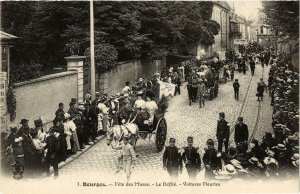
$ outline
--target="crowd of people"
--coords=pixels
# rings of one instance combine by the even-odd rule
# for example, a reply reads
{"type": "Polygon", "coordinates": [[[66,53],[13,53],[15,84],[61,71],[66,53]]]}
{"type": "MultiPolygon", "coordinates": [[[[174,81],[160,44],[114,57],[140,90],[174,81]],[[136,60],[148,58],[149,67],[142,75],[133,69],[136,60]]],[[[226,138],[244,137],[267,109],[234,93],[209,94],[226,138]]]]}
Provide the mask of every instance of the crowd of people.
{"type": "MultiPolygon", "coordinates": [[[[143,126],[150,128],[153,123],[155,112],[163,112],[167,109],[165,99],[159,99],[158,95],[159,91],[158,81],[162,80],[160,73],[157,73],[147,79],[141,78],[132,85],[127,81],[121,92],[110,96],[96,92],[94,100],[91,100],[91,96],[88,92],[83,100],[79,101],[73,97],[70,101],[69,108],[66,112],[64,103],[59,103],[53,122],[53,126],[47,130],[43,128],[44,124],[41,118],[34,120],[34,128],[29,127],[27,119],[22,119],[20,123],[22,125],[20,128],[12,127],[10,133],[7,138],[2,139],[2,146],[5,151],[2,158],[1,165],[8,171],[17,166],[24,166],[24,177],[36,178],[42,176],[43,172],[50,176],[50,166],[53,166],[54,172],[54,176],[58,178],[58,164],[66,161],[71,156],[81,150],[85,149],[86,146],[94,144],[99,136],[107,134],[107,129],[116,125],[120,125],[128,121],[132,113],[136,112],[139,116],[135,117],[136,122],[142,130],[143,126]]],[[[172,76],[173,81],[175,78],[175,73],[171,72],[166,76],[172,76]]]]}
{"type": "MultiPolygon", "coordinates": [[[[96,97],[93,101],[90,94],[86,94],[84,100],[71,99],[68,111],[65,111],[64,103],[59,103],[52,126],[49,130],[44,130],[42,118],[34,121],[35,127],[30,129],[27,119],[22,119],[20,123],[23,127],[19,128],[13,127],[7,139],[2,142],[5,149],[5,156],[2,162],[8,164],[12,167],[20,165],[25,167],[26,177],[40,177],[44,172],[50,176],[50,165],[54,170],[54,176],[58,178],[58,163],[65,162],[68,157],[87,146],[95,143],[100,135],[106,135],[108,128],[124,123],[130,119],[133,112],[142,116],[139,122],[139,116],[134,117],[140,129],[151,128],[157,111],[165,111],[167,105],[159,101],[159,81],[173,83],[176,87],[174,95],[181,94],[180,88],[184,77],[188,88],[189,103],[199,101],[199,108],[205,105],[204,100],[205,95],[210,88],[209,94],[216,96],[218,92],[219,75],[220,67],[224,67],[225,80],[230,77],[234,79],[234,67],[237,62],[239,71],[246,71],[246,62],[250,64],[251,72],[254,76],[255,60],[258,55],[250,54],[227,65],[217,61],[196,65],[192,60],[183,64],[162,70],[161,74],[157,73],[146,79],[140,78],[133,86],[127,81],[121,92],[110,96],[96,92],[96,97]]],[[[249,142],[249,134],[247,126],[240,117],[234,129],[235,133],[234,140],[237,147],[229,147],[228,143],[230,134],[230,127],[225,119],[225,113],[220,113],[216,135],[218,144],[216,149],[214,140],[210,139],[206,142],[205,152],[202,158],[202,166],[199,152],[193,145],[193,136],[187,139],[188,145],[181,154],[175,143],[175,138],[170,138],[170,144],[165,150],[163,156],[163,166],[172,177],[177,177],[182,170],[182,162],[186,164],[187,172],[192,180],[204,166],[206,177],[224,180],[235,178],[288,178],[298,175],[299,169],[299,138],[298,134],[299,128],[299,73],[290,70],[290,63],[285,56],[272,54],[269,58],[269,62],[265,63],[265,58],[261,59],[261,64],[271,64],[268,82],[268,87],[262,79],[258,84],[257,93],[258,100],[263,100],[263,94],[267,86],[271,100],[271,104],[274,108],[272,126],[275,133],[265,133],[260,144],[255,138],[249,142]]],[[[129,178],[131,166],[134,166],[136,160],[133,148],[128,143],[128,137],[125,136],[125,145],[121,148],[126,155],[123,160],[129,178]]],[[[239,83],[236,79],[233,83],[235,90],[235,99],[238,100],[239,83]]],[[[262,55],[268,57],[265,50],[262,55]]]]}
{"type": "MultiPolygon", "coordinates": [[[[189,177],[194,180],[197,174],[201,169],[205,169],[205,177],[211,179],[225,180],[238,179],[244,180],[255,179],[271,180],[278,179],[288,180],[299,176],[299,98],[299,76],[298,72],[290,70],[289,62],[284,55],[277,55],[273,54],[269,62],[271,66],[269,74],[268,87],[261,78],[258,85],[269,88],[269,94],[272,100],[271,104],[274,108],[272,119],[273,133],[265,132],[261,142],[255,139],[250,138],[247,124],[243,123],[243,118],[239,116],[238,122],[234,127],[234,141],[236,146],[229,147],[228,143],[230,136],[230,125],[225,119],[225,113],[219,113],[216,136],[217,140],[217,146],[212,138],[206,141],[206,145],[205,152],[202,158],[202,166],[199,151],[192,145],[194,137],[188,137],[187,141],[188,146],[184,148],[184,155],[175,145],[175,139],[170,137],[170,144],[166,149],[163,156],[163,167],[167,170],[171,177],[178,177],[178,174],[182,172],[184,161],[189,177]]],[[[257,55],[249,55],[251,63],[251,59],[257,55]]],[[[262,100],[262,96],[259,96],[259,100],[262,100]]]]}

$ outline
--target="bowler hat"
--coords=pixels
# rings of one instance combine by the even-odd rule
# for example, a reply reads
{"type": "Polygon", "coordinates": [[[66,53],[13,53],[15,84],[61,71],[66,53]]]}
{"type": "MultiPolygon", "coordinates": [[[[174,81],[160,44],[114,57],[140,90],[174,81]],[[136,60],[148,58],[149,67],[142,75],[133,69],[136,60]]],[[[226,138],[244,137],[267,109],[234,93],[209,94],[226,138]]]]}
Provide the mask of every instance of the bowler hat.
{"type": "Polygon", "coordinates": [[[220,112],[219,115],[221,117],[225,117],[225,113],[224,112],[220,112]]]}
{"type": "Polygon", "coordinates": [[[187,139],[188,142],[193,142],[193,137],[189,136],[187,139]]]}
{"type": "Polygon", "coordinates": [[[238,121],[243,121],[243,117],[238,117],[238,121]]]}
{"type": "Polygon", "coordinates": [[[43,125],[43,121],[40,119],[36,119],[38,120],[34,120],[34,123],[36,127],[41,126],[43,125]]]}
{"type": "Polygon", "coordinates": [[[214,145],[214,141],[212,139],[208,139],[206,143],[208,145],[214,145]]]}
{"type": "Polygon", "coordinates": [[[131,82],[127,81],[126,80],[125,85],[130,85],[130,83],[131,82]]]}
{"type": "Polygon", "coordinates": [[[171,143],[175,143],[176,139],[175,141],[175,138],[170,138],[169,141],[171,143]]]}
{"type": "Polygon", "coordinates": [[[71,102],[75,102],[76,104],[77,99],[75,98],[71,98],[71,102]]]}
{"type": "Polygon", "coordinates": [[[25,119],[22,119],[20,123],[20,124],[24,124],[28,123],[29,120],[25,119]]]}

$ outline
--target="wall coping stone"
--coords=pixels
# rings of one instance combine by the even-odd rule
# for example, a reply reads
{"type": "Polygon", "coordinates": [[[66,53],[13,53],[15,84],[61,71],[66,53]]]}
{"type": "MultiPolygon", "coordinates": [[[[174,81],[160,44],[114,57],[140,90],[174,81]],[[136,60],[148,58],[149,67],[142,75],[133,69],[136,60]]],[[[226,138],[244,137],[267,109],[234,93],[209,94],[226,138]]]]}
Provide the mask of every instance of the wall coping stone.
{"type": "Polygon", "coordinates": [[[68,61],[83,61],[81,60],[86,59],[86,56],[85,56],[71,55],[73,56],[66,57],[64,58],[68,61]]]}
{"type": "Polygon", "coordinates": [[[77,74],[77,71],[75,70],[70,70],[66,72],[57,73],[55,74],[47,75],[43,76],[36,79],[34,79],[27,81],[16,83],[15,82],[14,87],[18,87],[31,84],[39,82],[43,82],[44,81],[53,79],[67,76],[77,74]]]}

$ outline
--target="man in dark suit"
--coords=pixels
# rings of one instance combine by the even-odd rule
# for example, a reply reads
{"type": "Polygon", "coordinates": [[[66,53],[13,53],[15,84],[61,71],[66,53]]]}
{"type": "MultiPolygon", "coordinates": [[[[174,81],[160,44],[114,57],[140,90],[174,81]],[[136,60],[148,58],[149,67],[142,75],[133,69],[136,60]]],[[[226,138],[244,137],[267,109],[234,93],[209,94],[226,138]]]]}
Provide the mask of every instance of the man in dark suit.
{"type": "Polygon", "coordinates": [[[59,103],[59,107],[55,113],[56,117],[64,117],[65,112],[64,111],[64,104],[63,103],[59,103]]]}
{"type": "Polygon", "coordinates": [[[182,158],[186,166],[189,177],[191,180],[195,180],[198,172],[200,171],[201,167],[201,162],[199,153],[197,148],[193,147],[193,137],[189,137],[187,138],[188,146],[184,148],[184,153],[183,151],[182,158]]]}
{"type": "Polygon", "coordinates": [[[235,100],[239,100],[239,91],[240,85],[237,78],[236,80],[235,78],[235,82],[233,83],[234,93],[235,100]]]}
{"type": "Polygon", "coordinates": [[[22,126],[21,127],[17,132],[17,137],[19,137],[23,135],[23,132],[29,130],[28,121],[27,119],[22,119],[20,123],[22,126]]]}
{"type": "Polygon", "coordinates": [[[179,172],[182,173],[182,162],[181,155],[178,150],[178,149],[175,145],[175,140],[174,138],[170,138],[170,145],[166,147],[165,151],[163,155],[163,166],[164,170],[168,170],[167,171],[172,178],[177,178],[179,172]]]}
{"type": "Polygon", "coordinates": [[[243,117],[239,117],[238,120],[238,124],[235,125],[235,134],[234,138],[236,145],[241,144],[247,143],[249,135],[248,128],[248,126],[247,125],[243,123],[243,117]]]}
{"type": "Polygon", "coordinates": [[[219,120],[217,126],[217,131],[216,136],[218,140],[218,151],[221,152],[222,152],[222,147],[224,143],[225,148],[225,152],[227,152],[228,148],[229,135],[230,133],[229,124],[225,119],[225,114],[226,113],[222,112],[220,113],[219,114],[219,120]]]}
{"type": "Polygon", "coordinates": [[[21,136],[23,140],[23,148],[24,152],[25,170],[27,174],[27,176],[32,176],[33,170],[35,168],[34,163],[35,152],[36,150],[32,140],[32,138],[30,134],[30,128],[24,128],[23,133],[21,136]]]}
{"type": "Polygon", "coordinates": [[[46,140],[46,145],[45,149],[47,149],[48,150],[45,159],[47,167],[47,176],[50,176],[50,165],[53,166],[55,179],[56,178],[58,177],[58,172],[59,154],[59,148],[60,150],[59,144],[60,146],[58,138],[54,135],[56,129],[54,127],[49,129],[49,135],[46,140]]]}
{"type": "Polygon", "coordinates": [[[219,169],[221,166],[221,161],[219,157],[218,159],[218,153],[216,149],[214,147],[214,143],[212,139],[208,139],[206,143],[207,147],[206,149],[205,147],[205,152],[203,157],[203,161],[205,169],[205,177],[208,178],[213,178],[214,176],[214,175],[213,171],[219,169]]]}
{"type": "Polygon", "coordinates": [[[253,59],[251,57],[250,59],[250,63],[249,61],[251,71],[251,75],[254,76],[255,68],[255,63],[253,59]]]}

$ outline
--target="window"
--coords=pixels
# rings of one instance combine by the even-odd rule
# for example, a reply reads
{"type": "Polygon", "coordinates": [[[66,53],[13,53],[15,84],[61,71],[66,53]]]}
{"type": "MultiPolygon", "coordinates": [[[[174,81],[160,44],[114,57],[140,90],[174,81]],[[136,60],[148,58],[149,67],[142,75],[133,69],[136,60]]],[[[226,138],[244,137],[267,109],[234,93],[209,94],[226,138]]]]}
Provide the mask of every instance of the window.
{"type": "Polygon", "coordinates": [[[260,33],[263,34],[263,26],[260,26],[260,33]]]}

